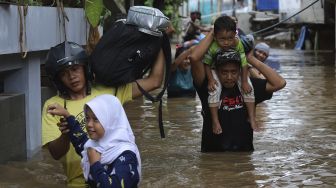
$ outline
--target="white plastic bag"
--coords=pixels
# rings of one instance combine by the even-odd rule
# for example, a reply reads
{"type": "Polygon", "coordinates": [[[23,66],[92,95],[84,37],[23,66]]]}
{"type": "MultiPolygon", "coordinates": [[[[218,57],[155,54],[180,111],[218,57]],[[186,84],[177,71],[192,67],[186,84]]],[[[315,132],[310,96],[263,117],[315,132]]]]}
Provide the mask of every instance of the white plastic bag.
{"type": "Polygon", "coordinates": [[[126,24],[129,24],[138,26],[139,30],[140,31],[151,35],[158,36],[162,36],[162,31],[164,31],[168,28],[169,24],[169,18],[164,15],[160,10],[152,7],[142,6],[132,6],[134,7],[130,7],[127,17],[126,22],[126,24]]]}

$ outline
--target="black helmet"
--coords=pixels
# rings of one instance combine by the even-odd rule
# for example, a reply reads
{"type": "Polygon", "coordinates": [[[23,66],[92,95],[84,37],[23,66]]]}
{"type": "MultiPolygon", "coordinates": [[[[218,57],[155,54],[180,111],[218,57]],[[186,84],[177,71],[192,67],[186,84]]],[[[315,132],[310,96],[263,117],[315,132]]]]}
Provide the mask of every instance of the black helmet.
{"type": "Polygon", "coordinates": [[[218,51],[216,55],[216,59],[215,64],[217,68],[227,63],[234,63],[239,65],[240,68],[241,66],[241,61],[240,54],[234,50],[232,49],[228,49],[230,50],[222,50],[218,51]]]}
{"type": "Polygon", "coordinates": [[[51,48],[48,53],[45,64],[46,71],[49,78],[55,86],[62,96],[67,95],[67,91],[63,84],[58,77],[58,73],[64,68],[68,66],[79,64],[84,65],[85,73],[85,77],[87,81],[88,94],[89,92],[89,84],[92,79],[92,75],[90,67],[88,61],[88,57],[85,51],[79,44],[72,42],[65,41],[65,42],[59,44],[51,48]]]}
{"type": "Polygon", "coordinates": [[[240,39],[243,45],[245,53],[248,53],[253,49],[254,45],[254,39],[253,35],[248,35],[244,36],[240,36],[240,39]]]}

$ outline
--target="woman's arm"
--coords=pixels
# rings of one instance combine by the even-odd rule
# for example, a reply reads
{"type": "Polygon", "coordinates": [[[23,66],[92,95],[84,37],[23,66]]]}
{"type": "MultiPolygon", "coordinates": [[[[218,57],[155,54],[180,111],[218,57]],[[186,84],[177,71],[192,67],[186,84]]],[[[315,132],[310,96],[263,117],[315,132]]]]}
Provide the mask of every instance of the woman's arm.
{"type": "Polygon", "coordinates": [[[171,65],[171,72],[172,72],[176,71],[177,67],[186,59],[190,56],[191,53],[193,48],[195,48],[195,46],[193,46],[191,47],[180,54],[174,61],[171,65]]]}

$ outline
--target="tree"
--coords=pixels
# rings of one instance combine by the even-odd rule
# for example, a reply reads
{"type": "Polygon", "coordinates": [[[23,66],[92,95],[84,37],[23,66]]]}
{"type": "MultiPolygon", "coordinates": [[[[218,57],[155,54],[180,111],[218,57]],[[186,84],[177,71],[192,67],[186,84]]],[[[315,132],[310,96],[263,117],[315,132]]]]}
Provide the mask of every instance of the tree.
{"type": "Polygon", "coordinates": [[[179,13],[179,7],[182,6],[183,2],[187,1],[185,0],[146,0],[145,3],[145,5],[154,7],[159,9],[168,17],[169,17],[172,23],[172,24],[176,31],[176,33],[180,33],[181,32],[180,23],[181,21],[179,13]]]}

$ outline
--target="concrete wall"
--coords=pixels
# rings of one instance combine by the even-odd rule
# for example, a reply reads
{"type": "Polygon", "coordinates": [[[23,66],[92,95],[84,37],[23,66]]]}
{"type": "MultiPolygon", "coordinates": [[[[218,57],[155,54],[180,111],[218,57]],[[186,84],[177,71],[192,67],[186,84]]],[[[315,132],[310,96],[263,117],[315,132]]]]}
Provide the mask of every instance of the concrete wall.
{"type": "Polygon", "coordinates": [[[251,19],[251,14],[247,13],[237,13],[236,16],[238,20],[238,27],[243,30],[245,34],[249,34],[252,33],[251,28],[250,17],[251,19]]]}
{"type": "Polygon", "coordinates": [[[25,116],[25,98],[24,94],[18,94],[2,93],[0,96],[0,115],[1,113],[0,124],[1,128],[0,135],[1,140],[0,145],[0,149],[1,153],[0,158],[0,163],[3,163],[9,160],[21,160],[26,159],[26,139],[25,116]]]}
{"type": "MultiPolygon", "coordinates": [[[[19,142],[14,142],[14,147],[20,148],[24,146],[26,149],[26,157],[31,158],[41,147],[41,79],[40,66],[44,63],[47,51],[51,47],[65,40],[64,34],[63,23],[59,21],[60,16],[55,7],[28,7],[27,16],[24,18],[26,26],[25,30],[27,55],[25,59],[21,58],[19,41],[20,25],[20,18],[17,6],[0,4],[0,78],[3,85],[4,93],[24,94],[24,106],[16,104],[12,106],[17,110],[25,112],[25,118],[24,122],[15,121],[15,127],[22,127],[25,131],[25,135],[14,139],[25,139],[25,143],[19,142]]],[[[66,27],[65,32],[68,41],[72,41],[85,46],[88,33],[88,26],[83,9],[73,8],[65,8],[69,21],[65,23],[66,27]]],[[[14,160],[17,158],[3,151],[4,158],[10,160],[14,160]]],[[[0,143],[5,142],[5,138],[0,137],[0,143]]],[[[0,128],[2,131],[5,125],[1,123],[0,128]]],[[[4,114],[0,114],[0,119],[5,118],[4,114]]]]}
{"type": "MultiPolygon", "coordinates": [[[[26,59],[20,59],[17,54],[9,54],[6,59],[10,63],[16,64],[22,67],[19,69],[13,70],[8,73],[4,82],[4,89],[6,94],[7,92],[14,93],[24,93],[25,97],[25,105],[24,109],[26,116],[26,137],[27,153],[27,157],[30,157],[40,149],[41,141],[41,111],[40,107],[41,105],[40,98],[41,100],[40,77],[40,64],[44,61],[45,53],[39,52],[31,52],[26,59]]],[[[0,140],[2,139],[0,136],[0,140]]]]}
{"type": "MultiPolygon", "coordinates": [[[[64,41],[64,35],[63,22],[60,22],[60,16],[55,7],[39,7],[29,6],[28,9],[27,16],[22,20],[26,22],[26,46],[28,51],[30,52],[34,51],[47,50],[52,46],[64,41]]],[[[11,5],[0,5],[0,54],[20,53],[19,39],[20,27],[20,18],[17,6],[11,5]]],[[[69,19],[69,21],[65,23],[66,33],[67,39],[80,44],[86,44],[86,36],[88,35],[87,28],[87,23],[83,9],[77,8],[65,8],[65,11],[69,19]]]]}

